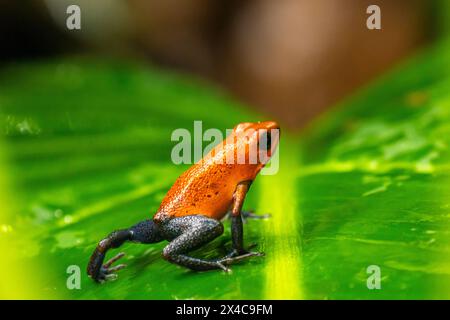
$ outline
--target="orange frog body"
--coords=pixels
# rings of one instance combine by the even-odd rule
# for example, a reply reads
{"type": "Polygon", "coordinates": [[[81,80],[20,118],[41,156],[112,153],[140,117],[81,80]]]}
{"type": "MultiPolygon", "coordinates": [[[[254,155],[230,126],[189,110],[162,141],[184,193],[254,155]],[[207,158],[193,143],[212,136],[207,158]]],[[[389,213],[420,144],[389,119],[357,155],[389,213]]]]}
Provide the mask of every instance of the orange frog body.
{"type": "Polygon", "coordinates": [[[99,243],[90,260],[87,274],[100,283],[116,276],[116,271],[125,266],[109,267],[124,254],[118,255],[103,265],[103,261],[107,250],[118,247],[127,240],[142,243],[153,243],[165,240],[171,241],[163,250],[163,255],[168,261],[191,269],[200,271],[219,268],[228,271],[228,265],[248,257],[263,255],[257,252],[249,252],[243,249],[243,238],[242,215],[253,216],[240,210],[252,182],[276,150],[279,140],[279,125],[274,121],[252,123],[242,123],[236,126],[228,137],[214,148],[202,159],[187,170],[177,179],[164,198],[152,220],[145,220],[128,229],[115,231],[99,243]],[[207,243],[223,233],[223,225],[219,222],[230,211],[232,232],[233,248],[228,256],[215,260],[203,260],[185,255],[190,251],[194,250],[207,243]]]}
{"type": "MultiPolygon", "coordinates": [[[[208,153],[205,157],[182,174],[176,181],[163,200],[159,209],[154,217],[154,221],[160,221],[169,217],[177,217],[200,214],[219,220],[225,216],[233,200],[233,195],[239,182],[252,182],[264,165],[255,158],[256,163],[248,163],[251,161],[244,161],[244,163],[237,163],[237,154],[245,154],[244,160],[248,160],[250,151],[257,150],[261,129],[266,130],[278,129],[278,125],[274,122],[262,122],[260,123],[242,123],[235,127],[232,134],[208,153]],[[227,164],[227,159],[234,159],[233,163],[227,164]]],[[[271,157],[271,150],[268,150],[268,156],[271,157]]]]}

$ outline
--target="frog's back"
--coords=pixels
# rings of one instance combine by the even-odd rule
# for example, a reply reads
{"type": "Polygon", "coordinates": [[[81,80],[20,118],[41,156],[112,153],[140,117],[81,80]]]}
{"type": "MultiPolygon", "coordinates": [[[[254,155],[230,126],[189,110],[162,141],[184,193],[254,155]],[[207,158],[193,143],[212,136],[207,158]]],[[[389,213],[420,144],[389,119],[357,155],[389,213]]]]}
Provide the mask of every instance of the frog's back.
{"type": "Polygon", "coordinates": [[[251,136],[243,132],[252,123],[243,123],[234,128],[234,132],[212,150],[201,160],[195,164],[180,176],[168,192],[153,219],[157,222],[170,218],[191,215],[204,215],[218,220],[224,217],[231,205],[236,188],[239,183],[245,181],[253,181],[263,164],[250,161],[248,150],[255,149],[249,145],[256,146],[259,138],[258,133],[253,130],[251,136]],[[239,162],[237,155],[244,155],[248,161],[239,162]]]}
{"type": "Polygon", "coordinates": [[[168,192],[162,202],[158,211],[154,217],[157,222],[167,218],[201,214],[216,219],[221,219],[226,213],[230,206],[235,188],[236,184],[233,178],[233,165],[211,163],[210,165],[195,164],[180,176],[168,192]]]}

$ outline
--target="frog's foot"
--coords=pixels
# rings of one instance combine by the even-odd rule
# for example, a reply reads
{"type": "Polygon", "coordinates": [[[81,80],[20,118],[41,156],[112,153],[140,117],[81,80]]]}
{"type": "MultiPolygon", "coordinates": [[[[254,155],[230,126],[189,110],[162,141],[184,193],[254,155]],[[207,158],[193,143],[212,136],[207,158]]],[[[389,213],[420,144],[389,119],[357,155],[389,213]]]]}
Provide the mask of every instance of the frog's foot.
{"type": "Polygon", "coordinates": [[[108,261],[101,267],[95,280],[99,282],[102,282],[116,280],[118,276],[116,272],[126,267],[126,265],[125,264],[121,264],[111,267],[113,263],[125,256],[125,253],[121,252],[112,258],[108,261]]]}
{"type": "Polygon", "coordinates": [[[265,255],[263,252],[255,252],[245,251],[238,253],[237,251],[233,250],[232,252],[223,258],[217,261],[220,263],[225,266],[253,257],[261,257],[265,255]]]}
{"type": "Polygon", "coordinates": [[[227,272],[231,272],[231,269],[226,266],[222,261],[224,259],[219,259],[221,260],[216,261],[217,267],[218,269],[222,269],[223,271],[229,273],[227,272]]]}
{"type": "Polygon", "coordinates": [[[267,213],[263,214],[255,214],[254,210],[248,210],[246,211],[241,211],[241,215],[243,219],[243,222],[246,223],[246,220],[249,219],[267,219],[271,217],[271,214],[267,213]]]}
{"type": "Polygon", "coordinates": [[[223,258],[231,258],[247,254],[252,253],[260,255],[258,256],[263,256],[265,255],[264,252],[254,252],[249,249],[252,249],[258,246],[257,245],[256,243],[252,243],[248,245],[247,250],[244,249],[240,250],[234,248],[223,258]]]}

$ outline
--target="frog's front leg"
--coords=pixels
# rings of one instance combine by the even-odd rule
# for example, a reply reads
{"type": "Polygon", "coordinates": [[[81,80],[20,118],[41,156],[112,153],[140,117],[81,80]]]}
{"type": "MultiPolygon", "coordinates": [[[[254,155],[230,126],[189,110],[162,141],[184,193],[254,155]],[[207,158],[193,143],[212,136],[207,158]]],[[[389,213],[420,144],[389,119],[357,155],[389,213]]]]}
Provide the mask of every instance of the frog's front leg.
{"type": "Polygon", "coordinates": [[[255,252],[250,252],[244,249],[243,238],[243,229],[242,208],[246,195],[251,185],[251,181],[245,181],[238,184],[235,191],[232,204],[231,211],[231,227],[232,241],[233,249],[226,258],[230,258],[247,255],[260,256],[264,255],[263,253],[255,252]]]}

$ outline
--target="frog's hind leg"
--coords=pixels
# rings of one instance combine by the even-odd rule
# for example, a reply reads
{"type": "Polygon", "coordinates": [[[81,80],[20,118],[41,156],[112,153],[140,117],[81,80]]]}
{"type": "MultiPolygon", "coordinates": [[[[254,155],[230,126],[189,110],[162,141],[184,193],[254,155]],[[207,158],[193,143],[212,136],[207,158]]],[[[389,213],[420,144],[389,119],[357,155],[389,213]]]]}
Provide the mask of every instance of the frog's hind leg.
{"type": "Polygon", "coordinates": [[[161,225],[163,231],[171,242],[163,249],[163,257],[170,262],[193,270],[200,271],[215,269],[229,270],[224,265],[214,260],[206,260],[187,256],[186,253],[193,251],[212,241],[223,233],[224,229],[222,224],[218,221],[202,215],[191,215],[182,217],[174,218],[161,225]]]}
{"type": "Polygon", "coordinates": [[[196,271],[203,271],[215,269],[221,269],[225,271],[229,271],[227,265],[255,255],[252,253],[247,253],[244,255],[236,257],[226,257],[214,260],[209,260],[196,258],[186,255],[188,253],[199,248],[215,239],[223,233],[223,226],[219,221],[200,215],[193,215],[172,219],[161,226],[163,232],[171,236],[173,240],[163,249],[163,257],[170,262],[183,266],[196,271]]]}
{"type": "Polygon", "coordinates": [[[146,244],[160,242],[164,239],[157,225],[151,220],[145,220],[131,227],[131,228],[119,230],[113,232],[99,242],[90,259],[87,269],[88,275],[96,281],[100,282],[116,278],[118,276],[115,272],[126,267],[122,264],[112,267],[110,266],[125,255],[121,252],[104,264],[103,264],[106,254],[109,249],[117,248],[127,241],[129,241],[146,244]]]}

